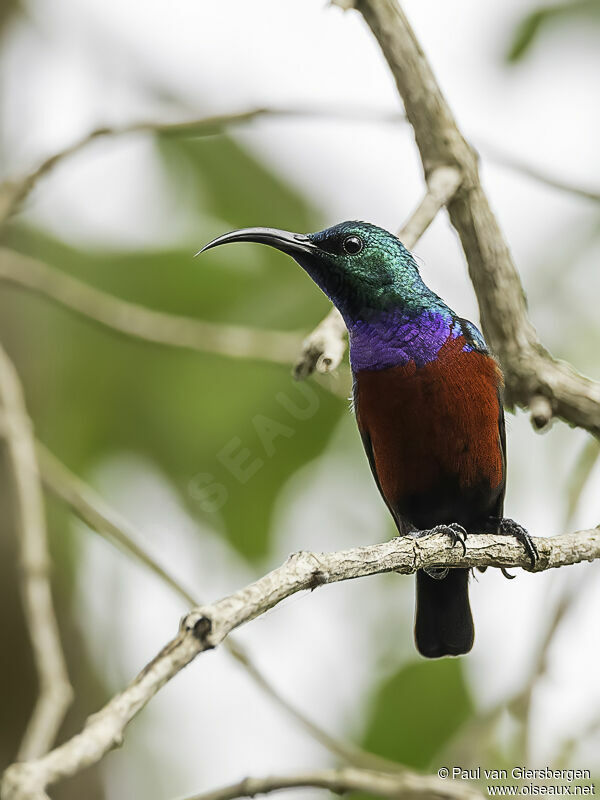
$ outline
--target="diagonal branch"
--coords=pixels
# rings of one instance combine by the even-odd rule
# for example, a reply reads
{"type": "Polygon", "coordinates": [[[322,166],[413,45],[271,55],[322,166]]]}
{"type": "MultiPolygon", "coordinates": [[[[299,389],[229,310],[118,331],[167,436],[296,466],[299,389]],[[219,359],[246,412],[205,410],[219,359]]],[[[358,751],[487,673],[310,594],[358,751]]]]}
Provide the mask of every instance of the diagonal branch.
{"type": "MultiPolygon", "coordinates": [[[[84,135],[60,151],[48,157],[29,173],[21,178],[3,182],[0,186],[0,228],[19,212],[24,203],[39,181],[61,163],[82,150],[97,139],[144,133],[173,136],[192,137],[201,137],[223,133],[227,128],[250,123],[261,117],[281,118],[312,117],[334,119],[346,119],[355,121],[360,115],[355,111],[326,108],[274,108],[258,107],[253,109],[191,120],[174,122],[140,122],[118,127],[105,126],[97,128],[84,135]]],[[[397,120],[399,115],[388,115],[382,119],[397,120]]]]}
{"type": "MultiPolygon", "coordinates": [[[[32,171],[19,179],[7,180],[0,184],[0,229],[19,211],[38,182],[58,165],[83,149],[97,139],[143,133],[162,135],[194,137],[208,136],[224,132],[231,127],[247,124],[259,118],[283,118],[290,117],[338,119],[352,121],[403,122],[407,119],[401,114],[372,113],[362,109],[300,108],[277,108],[259,107],[244,111],[178,122],[141,122],[119,127],[100,127],[91,131],[63,149],[46,158],[32,171]]],[[[486,145],[484,149],[493,161],[510,169],[519,171],[531,178],[555,188],[595,202],[600,202],[600,193],[554,177],[506,154],[498,146],[486,145]]],[[[338,0],[338,5],[342,5],[342,0],[338,0]]],[[[354,3],[345,3],[350,7],[354,3]]]]}
{"type": "MultiPolygon", "coordinates": [[[[529,558],[522,545],[511,537],[483,534],[469,537],[464,555],[459,548],[449,548],[447,536],[437,533],[425,538],[399,537],[385,543],[329,553],[300,552],[291,556],[284,564],[253,583],[216,603],[195,609],[182,620],[179,632],[139,674],[126,689],[114,697],[98,712],[89,718],[81,732],[46,755],[30,762],[9,766],[4,775],[1,792],[2,800],[45,800],[47,786],[75,774],[98,761],[113,748],[121,743],[127,726],[157,692],[200,653],[218,646],[237,627],[263,614],[291,595],[329,583],[389,572],[412,573],[421,568],[434,566],[467,567],[495,566],[529,568],[529,558]]],[[[534,571],[548,569],[600,558],[600,528],[535,540],[540,556],[534,571]]]]}
{"type": "MultiPolygon", "coordinates": [[[[36,448],[39,470],[45,488],[68,505],[82,521],[112,545],[117,547],[142,564],[179,595],[190,608],[200,605],[200,600],[180,583],[148,550],[137,530],[88,485],[75,475],[38,441],[36,448]]],[[[257,666],[246,649],[237,641],[230,637],[225,642],[225,649],[245,670],[260,689],[302,726],[314,739],[342,761],[356,766],[389,771],[394,769],[395,763],[333,736],[316,723],[299,708],[278,692],[257,666]]]]}
{"type": "Polygon", "coordinates": [[[600,199],[600,191],[578,185],[572,182],[556,177],[548,172],[528,164],[524,160],[506,152],[502,148],[485,141],[481,146],[485,158],[489,159],[497,165],[521,174],[535,181],[546,185],[561,192],[572,194],[581,199],[599,203],[600,199]]]}
{"type": "Polygon", "coordinates": [[[265,360],[280,364],[290,364],[296,354],[300,338],[296,333],[213,323],[154,310],[129,302],[91,286],[37,260],[4,248],[0,248],[0,279],[42,295],[65,307],[118,333],[157,344],[186,348],[197,351],[238,358],[265,360]]]}
{"type": "MultiPolygon", "coordinates": [[[[334,306],[327,315],[303,342],[301,352],[296,361],[294,368],[295,378],[302,379],[316,371],[322,373],[333,371],[340,365],[346,348],[346,327],[340,314],[334,306]]],[[[414,246],[434,220],[440,210],[456,192],[461,180],[460,172],[455,167],[441,167],[431,173],[427,181],[427,190],[422,200],[398,234],[400,238],[409,250],[414,246]]]]}
{"type": "MultiPolygon", "coordinates": [[[[0,247],[0,280],[41,295],[72,311],[117,333],[151,343],[232,358],[271,362],[288,366],[296,357],[302,341],[301,334],[291,331],[273,330],[216,323],[155,310],[122,299],[87,284],[38,260],[9,249],[0,247]]],[[[348,381],[333,381],[330,376],[318,376],[320,385],[335,395],[346,398],[348,394],[348,381]]]]}
{"type": "Polygon", "coordinates": [[[26,412],[20,381],[13,364],[4,350],[0,346],[0,397],[1,431],[7,445],[9,463],[12,474],[21,567],[20,583],[26,624],[31,643],[39,687],[39,695],[18,752],[18,759],[38,758],[52,746],[72,698],[72,689],[69,681],[53,604],[49,576],[50,563],[43,500],[38,478],[31,424],[26,412]]]}
{"type": "Polygon", "coordinates": [[[461,186],[448,204],[450,219],[460,237],[479,304],[482,326],[487,339],[500,361],[505,375],[508,401],[526,408],[539,396],[545,399],[545,413],[536,415],[535,426],[544,425],[554,415],[600,436],[600,384],[581,375],[569,365],[553,358],[541,343],[527,313],[526,299],[517,270],[480,182],[477,154],[464,138],[438,85],[428,62],[397,0],[355,0],[354,7],[361,12],[382,49],[403,100],[407,117],[413,128],[426,177],[442,165],[458,167],[462,177],[461,186]]]}
{"type": "Polygon", "coordinates": [[[212,791],[196,795],[188,800],[235,800],[239,798],[273,793],[286,789],[311,787],[325,789],[337,794],[344,794],[348,792],[358,792],[385,798],[398,798],[402,800],[482,800],[483,795],[464,781],[446,780],[436,776],[424,776],[407,770],[394,774],[347,768],[343,769],[324,769],[311,772],[262,778],[247,778],[237,783],[212,791]]]}

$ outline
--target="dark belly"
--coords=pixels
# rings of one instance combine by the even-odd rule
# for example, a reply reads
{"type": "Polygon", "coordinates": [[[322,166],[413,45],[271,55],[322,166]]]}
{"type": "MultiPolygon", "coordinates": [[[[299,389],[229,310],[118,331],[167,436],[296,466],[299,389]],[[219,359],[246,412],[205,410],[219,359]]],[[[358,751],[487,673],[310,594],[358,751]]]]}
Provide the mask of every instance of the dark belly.
{"type": "Polygon", "coordinates": [[[367,447],[370,441],[372,466],[383,495],[399,522],[421,528],[440,523],[456,521],[466,526],[480,525],[501,506],[504,487],[504,458],[499,425],[501,410],[499,398],[501,376],[495,361],[481,352],[463,352],[461,338],[446,344],[437,360],[418,369],[413,362],[401,367],[377,371],[361,371],[356,374],[355,401],[358,425],[367,447]]]}

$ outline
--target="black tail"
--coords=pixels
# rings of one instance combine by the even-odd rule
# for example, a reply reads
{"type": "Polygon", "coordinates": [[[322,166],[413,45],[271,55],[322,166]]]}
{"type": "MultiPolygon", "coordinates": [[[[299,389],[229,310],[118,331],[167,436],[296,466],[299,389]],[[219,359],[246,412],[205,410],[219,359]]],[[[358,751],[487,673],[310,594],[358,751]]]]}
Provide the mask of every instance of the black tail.
{"type": "Polygon", "coordinates": [[[429,658],[435,658],[447,655],[460,655],[471,651],[474,639],[474,629],[468,594],[469,569],[450,569],[447,576],[440,580],[434,579],[421,570],[417,571],[416,584],[415,640],[417,648],[422,655],[429,658]]]}

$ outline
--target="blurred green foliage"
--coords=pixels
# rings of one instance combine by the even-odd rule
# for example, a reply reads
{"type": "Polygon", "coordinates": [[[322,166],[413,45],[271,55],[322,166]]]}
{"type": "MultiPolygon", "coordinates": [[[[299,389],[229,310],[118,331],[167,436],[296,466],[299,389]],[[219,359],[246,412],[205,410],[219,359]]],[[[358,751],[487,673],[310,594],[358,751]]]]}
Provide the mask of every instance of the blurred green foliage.
{"type": "MultiPolygon", "coordinates": [[[[15,294],[10,318],[19,326],[25,364],[21,365],[29,404],[40,438],[77,473],[84,474],[95,461],[114,451],[135,451],[155,461],[179,489],[190,512],[204,518],[208,504],[198,500],[198,487],[206,477],[223,488],[224,502],[208,517],[246,558],[258,558],[268,552],[270,511],[281,486],[296,469],[321,453],[337,420],[346,410],[345,403],[315,385],[311,390],[319,411],[307,421],[295,420],[277,399],[281,391],[301,407],[307,403],[291,378],[290,369],[262,362],[240,361],[157,346],[121,337],[37,298],[10,289],[15,294]],[[246,482],[241,482],[227,462],[241,456],[242,449],[249,450],[241,465],[263,464],[246,482]]],[[[255,270],[245,265],[245,245],[194,260],[190,251],[132,252],[88,252],[30,230],[13,230],[10,244],[117,296],[163,311],[217,321],[268,327],[309,329],[327,309],[326,300],[283,255],[262,247],[255,270]]],[[[192,140],[163,138],[156,149],[183,207],[197,208],[199,246],[215,234],[214,219],[222,220],[222,230],[262,223],[307,231],[316,225],[315,215],[298,196],[227,137],[192,140]]]]}
{"type": "Polygon", "coordinates": [[[542,6],[527,15],[520,21],[513,34],[506,57],[509,62],[517,62],[530,52],[531,48],[544,31],[551,26],[575,20],[580,20],[586,23],[600,24],[600,0],[568,0],[563,2],[542,6]]]}
{"type": "Polygon", "coordinates": [[[461,662],[455,659],[444,659],[435,661],[420,660],[406,665],[382,683],[375,695],[363,743],[366,749],[410,767],[425,770],[432,765],[437,754],[441,753],[460,727],[475,711],[466,687],[461,662]]]}

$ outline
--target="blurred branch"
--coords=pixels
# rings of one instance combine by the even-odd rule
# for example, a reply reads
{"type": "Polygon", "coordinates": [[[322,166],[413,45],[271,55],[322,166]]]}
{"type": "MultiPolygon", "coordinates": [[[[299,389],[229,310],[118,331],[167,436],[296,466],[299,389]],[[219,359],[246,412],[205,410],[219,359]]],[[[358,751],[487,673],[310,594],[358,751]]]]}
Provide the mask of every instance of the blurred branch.
{"type": "Polygon", "coordinates": [[[14,366],[5,351],[0,346],[0,419],[1,431],[7,445],[9,462],[13,479],[21,574],[20,583],[25,620],[31,644],[38,681],[39,695],[19,749],[17,758],[21,760],[36,758],[47,752],[53,743],[72,698],[72,689],[69,681],[53,604],[49,577],[50,565],[43,500],[38,478],[31,423],[27,415],[21,385],[14,366]]]}
{"type": "Polygon", "coordinates": [[[568,363],[554,359],[541,343],[528,317],[525,297],[520,278],[480,182],[477,154],[464,138],[438,85],[428,62],[397,0],[354,0],[353,7],[361,13],[379,44],[391,70],[404,103],[406,115],[413,128],[427,181],[441,167],[454,167],[461,175],[460,186],[447,203],[450,219],[460,237],[479,305],[483,330],[494,353],[498,356],[505,375],[507,401],[528,408],[535,397],[537,408],[534,424],[547,424],[550,414],[600,436],[600,385],[575,371],[568,363]],[[540,403],[537,398],[545,398],[544,415],[539,415],[540,403]]]}
{"type": "MultiPolygon", "coordinates": [[[[41,295],[78,314],[118,333],[152,343],[229,357],[271,362],[288,366],[293,362],[301,345],[301,333],[220,324],[154,310],[122,299],[87,284],[40,261],[6,248],[0,248],[0,279],[41,295]]],[[[318,383],[333,394],[346,398],[349,392],[349,382],[332,380],[320,375],[318,383]]]]}
{"type": "Polygon", "coordinates": [[[92,488],[73,473],[48,450],[39,440],[36,444],[36,450],[39,473],[45,488],[62,501],[92,530],[96,532],[107,541],[125,552],[156,575],[161,581],[167,585],[191,607],[198,605],[198,600],[165,568],[150,554],[139,534],[128,521],[106,503],[92,488]]]}
{"type": "MultiPolygon", "coordinates": [[[[536,652],[524,684],[507,698],[503,698],[481,713],[466,721],[449,747],[442,752],[442,760],[446,763],[460,763],[464,753],[475,754],[475,758],[482,758],[482,744],[489,745],[490,740],[501,721],[503,713],[508,710],[518,725],[513,733],[517,745],[510,751],[518,754],[523,763],[529,763],[530,728],[533,697],[538,683],[549,671],[550,653],[559,631],[578,599],[581,599],[583,586],[593,580],[597,579],[597,571],[592,566],[569,577],[573,580],[562,589],[540,638],[535,644],[536,652]]],[[[587,737],[578,731],[576,741],[586,741],[587,737]]],[[[576,740],[569,740],[568,747],[575,746],[576,740]]],[[[502,747],[505,753],[508,746],[504,740],[502,747]]]]}
{"type": "Polygon", "coordinates": [[[298,333],[219,324],[153,310],[121,299],[84,283],[37,260],[5,248],[0,248],[0,281],[9,282],[44,296],[77,313],[119,333],[149,342],[237,358],[264,360],[289,365],[296,354],[301,339],[298,333]]]}
{"type": "MultiPolygon", "coordinates": [[[[85,148],[97,139],[144,133],[169,136],[201,137],[225,132],[229,128],[250,123],[261,117],[280,118],[319,118],[348,120],[353,122],[360,121],[392,122],[405,121],[406,117],[398,113],[386,114],[379,112],[375,115],[370,111],[357,109],[279,108],[258,107],[254,109],[186,121],[172,122],[140,122],[118,127],[99,127],[81,137],[60,151],[49,156],[28,174],[19,179],[6,180],[0,186],[0,230],[19,211],[38,182],[58,165],[85,148]]],[[[572,193],[585,199],[600,202],[600,193],[560,180],[505,153],[495,145],[486,145],[484,149],[492,160],[502,166],[519,171],[538,181],[561,191],[572,193]]],[[[353,0],[337,0],[336,4],[348,8],[354,5],[353,0]]]]}
{"type": "Polygon", "coordinates": [[[600,192],[555,177],[546,172],[530,165],[511,154],[505,152],[495,145],[487,143],[482,146],[485,155],[498,165],[520,173],[538,182],[546,185],[559,191],[575,195],[583,199],[595,202],[600,202],[600,192]]]}
{"type": "Polygon", "coordinates": [[[407,770],[393,775],[365,770],[347,769],[324,769],[311,772],[281,776],[271,776],[264,778],[249,778],[213,791],[196,795],[188,800],[231,800],[276,792],[281,790],[308,787],[325,789],[337,794],[344,794],[348,792],[358,792],[380,797],[391,798],[429,800],[480,800],[484,796],[465,781],[444,780],[436,776],[424,776],[407,770]]]}
{"type": "MultiPolygon", "coordinates": [[[[40,179],[46,175],[59,164],[84,149],[96,139],[143,133],[173,136],[198,137],[213,135],[224,132],[227,128],[249,123],[261,117],[275,117],[345,119],[356,121],[359,113],[340,109],[298,108],[294,109],[258,107],[250,110],[206,117],[188,121],[168,122],[154,122],[150,121],[135,123],[119,127],[100,127],[86,134],[68,146],[42,161],[39,166],[20,179],[7,180],[0,185],[0,228],[21,209],[23,204],[40,179]]],[[[399,119],[398,115],[389,115],[387,119],[399,119]]]]}
{"type": "MultiPolygon", "coordinates": [[[[200,600],[189,591],[165,568],[151,555],[137,530],[86,483],[74,474],[42,444],[38,441],[36,448],[40,474],[45,487],[69,506],[82,521],[106,540],[128,554],[151,571],[180,596],[189,607],[201,605],[200,600]]],[[[258,686],[278,705],[292,717],[317,741],[332,753],[344,761],[355,766],[389,771],[393,771],[396,766],[393,762],[336,738],[320,727],[276,690],[253,661],[246,649],[232,638],[227,638],[225,647],[231,656],[243,667],[258,686]]]]}
{"type": "MultiPolygon", "coordinates": [[[[291,595],[326,584],[389,572],[412,573],[419,569],[435,566],[464,567],[486,566],[530,568],[529,557],[522,545],[511,537],[485,534],[469,536],[464,555],[460,548],[449,548],[447,535],[436,533],[424,538],[398,537],[381,544],[330,553],[299,552],[289,557],[284,564],[248,586],[213,604],[194,609],[182,619],[179,632],[139,674],[126,689],[114,697],[98,712],[89,718],[81,732],[46,755],[32,761],[10,765],[3,776],[1,800],[45,800],[47,786],[72,775],[97,762],[114,747],[122,743],[125,729],[129,723],[161,688],[200,653],[214,648],[223,642],[231,631],[263,614],[291,595]]],[[[600,558],[600,528],[535,540],[540,556],[534,571],[548,569],[600,558]]]]}
{"type": "MultiPolygon", "coordinates": [[[[334,306],[327,315],[303,342],[301,352],[296,361],[294,368],[295,378],[303,379],[315,371],[323,373],[335,370],[340,364],[346,348],[346,326],[338,310],[334,306]]],[[[425,195],[398,235],[407,248],[411,250],[435,218],[440,209],[444,206],[456,191],[461,179],[459,171],[453,167],[440,167],[429,176],[425,195]]]]}

